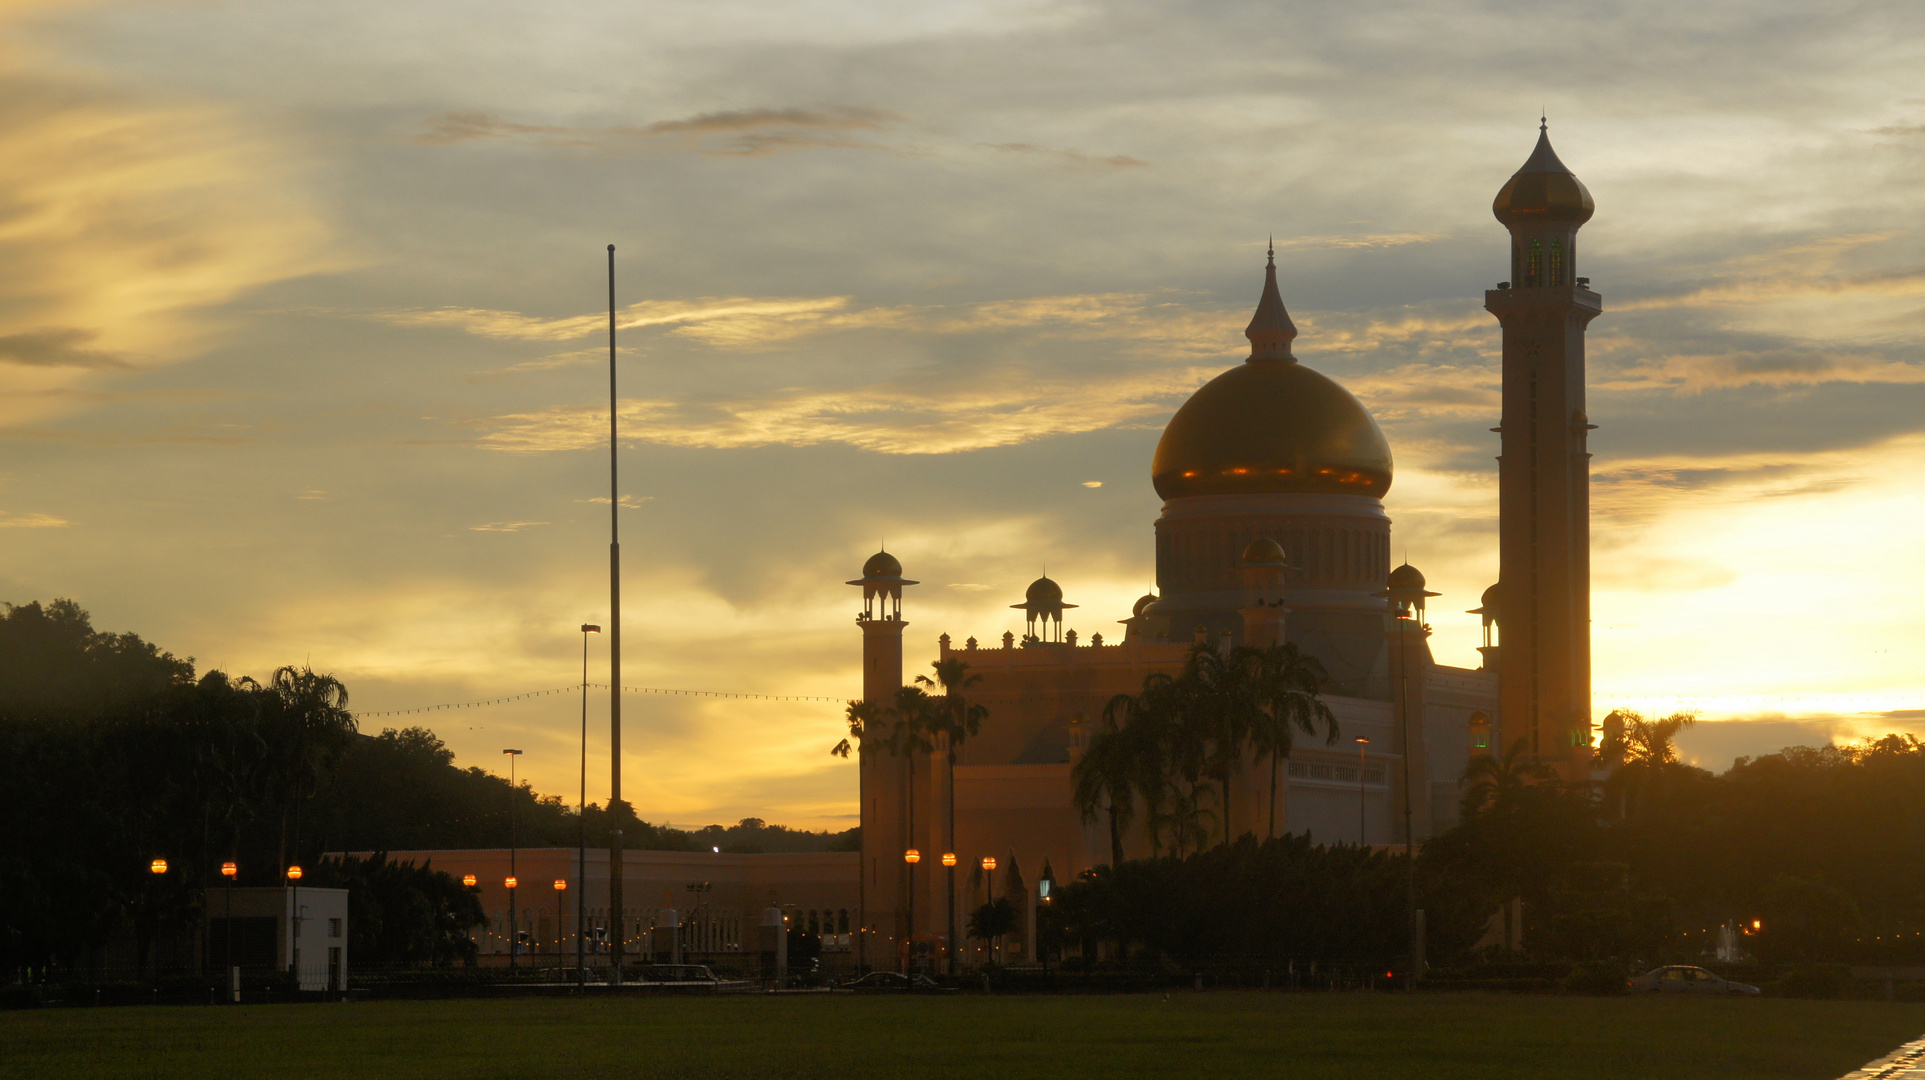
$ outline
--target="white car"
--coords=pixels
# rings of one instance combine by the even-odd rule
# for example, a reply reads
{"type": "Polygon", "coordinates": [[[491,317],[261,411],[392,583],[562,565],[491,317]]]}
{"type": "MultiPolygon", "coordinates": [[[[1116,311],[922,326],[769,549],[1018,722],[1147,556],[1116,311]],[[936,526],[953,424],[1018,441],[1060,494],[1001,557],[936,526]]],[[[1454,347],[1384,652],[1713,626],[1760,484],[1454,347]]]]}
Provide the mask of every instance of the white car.
{"type": "Polygon", "coordinates": [[[1762,993],[1758,987],[1729,980],[1701,967],[1685,965],[1667,965],[1628,980],[1627,989],[1633,992],[1650,992],[1670,994],[1726,995],[1733,994],[1756,996],[1762,993]]]}

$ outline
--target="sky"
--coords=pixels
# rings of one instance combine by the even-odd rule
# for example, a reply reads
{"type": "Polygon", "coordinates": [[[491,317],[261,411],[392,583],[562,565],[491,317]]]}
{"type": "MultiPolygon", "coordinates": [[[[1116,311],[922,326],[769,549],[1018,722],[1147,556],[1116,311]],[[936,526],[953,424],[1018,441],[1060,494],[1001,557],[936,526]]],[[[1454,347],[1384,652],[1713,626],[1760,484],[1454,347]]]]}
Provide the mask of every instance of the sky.
{"type": "MultiPolygon", "coordinates": [[[[468,764],[500,769],[508,746],[539,791],[577,793],[582,698],[568,693],[410,715],[400,711],[568,687],[582,680],[582,622],[608,622],[606,244],[617,244],[625,685],[831,701],[625,695],[625,794],[644,818],[690,826],[745,817],[836,829],[855,822],[855,766],[827,755],[860,677],[854,575],[884,542],[918,581],[904,602],[912,672],[944,633],[992,640],[1020,624],[1008,607],[1045,568],[1079,607],[1073,627],[1109,634],[1152,580],[1150,458],[1161,426],[1192,389],[1240,359],[1270,235],[1301,358],[1357,393],[1393,443],[1393,549],[1429,576],[1437,659],[1475,667],[1477,596],[1494,578],[1499,335],[1480,294],[1509,270],[1490,199],[1532,149],[1539,117],[1598,203],[1579,253],[1605,308],[1590,330],[1596,710],[1701,711],[1680,745],[1708,768],[1790,744],[1925,728],[1925,577],[1916,570],[1925,518],[1925,200],[1925,7],[1909,3],[1558,2],[1318,3],[581,1],[573,4],[0,1],[0,601],[77,599],[96,620],[238,675],[305,663],[344,679],[366,730],[426,724],[468,764]]],[[[589,800],[607,795],[606,692],[590,691],[589,800]]],[[[607,682],[606,637],[589,643],[588,681],[607,682]]]]}

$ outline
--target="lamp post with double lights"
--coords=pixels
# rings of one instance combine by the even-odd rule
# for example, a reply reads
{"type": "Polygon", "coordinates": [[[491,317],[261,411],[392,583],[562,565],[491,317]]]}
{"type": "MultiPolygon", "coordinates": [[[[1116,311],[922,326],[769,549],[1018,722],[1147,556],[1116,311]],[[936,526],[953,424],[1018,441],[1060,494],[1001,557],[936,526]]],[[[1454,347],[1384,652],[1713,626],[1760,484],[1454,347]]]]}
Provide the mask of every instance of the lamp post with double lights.
{"type": "Polygon", "coordinates": [[[508,891],[508,920],[510,928],[510,968],[516,967],[519,949],[519,928],[517,919],[515,890],[517,886],[516,871],[517,847],[515,761],[523,752],[518,749],[503,749],[502,753],[510,759],[509,815],[510,821],[510,871],[504,885],[508,891]]]}
{"type": "Polygon", "coordinates": [[[580,627],[583,638],[583,660],[581,686],[581,734],[580,789],[578,803],[578,855],[577,882],[584,887],[577,889],[577,947],[576,952],[578,985],[586,985],[584,952],[586,891],[585,854],[586,833],[585,820],[587,710],[588,635],[601,633],[600,625],[583,623],[580,627]]]}

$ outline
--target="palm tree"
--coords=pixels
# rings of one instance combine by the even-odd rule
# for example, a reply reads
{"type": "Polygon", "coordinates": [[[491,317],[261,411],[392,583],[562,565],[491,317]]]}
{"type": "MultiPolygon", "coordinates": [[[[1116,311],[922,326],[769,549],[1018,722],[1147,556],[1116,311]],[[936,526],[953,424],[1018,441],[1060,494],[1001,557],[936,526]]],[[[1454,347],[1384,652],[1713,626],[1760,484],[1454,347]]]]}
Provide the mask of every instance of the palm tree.
{"type": "Polygon", "coordinates": [[[1486,755],[1473,758],[1463,774],[1461,802],[1462,816],[1467,820],[1485,815],[1508,816],[1520,806],[1527,790],[1542,784],[1554,784],[1558,779],[1556,771],[1529,755],[1527,740],[1520,738],[1500,755],[1486,755]]]}
{"type": "Polygon", "coordinates": [[[1093,823],[1099,810],[1107,815],[1113,866],[1120,866],[1124,860],[1123,832],[1135,811],[1135,793],[1141,788],[1147,747],[1143,746],[1143,725],[1131,722],[1140,699],[1128,694],[1117,694],[1104,706],[1101,728],[1090,738],[1090,743],[1072,773],[1074,797],[1085,824],[1093,823]]]}
{"type": "Polygon", "coordinates": [[[1604,722],[1605,735],[1598,749],[1599,757],[1619,765],[1606,782],[1607,791],[1614,789],[1617,796],[1619,818],[1627,818],[1632,805],[1638,805],[1641,813],[1655,799],[1662,801],[1673,776],[1681,767],[1674,743],[1678,732],[1696,723],[1697,714],[1686,710],[1658,720],[1647,720],[1636,711],[1620,709],[1608,714],[1604,722]]]}
{"type": "Polygon", "coordinates": [[[1174,756],[1193,790],[1204,776],[1217,781],[1224,843],[1228,844],[1233,826],[1232,779],[1242,766],[1244,753],[1254,733],[1265,724],[1267,699],[1262,682],[1264,651],[1243,645],[1223,652],[1205,644],[1194,646],[1176,683],[1178,689],[1169,702],[1177,713],[1179,739],[1174,756]]]}
{"type": "Polygon", "coordinates": [[[929,715],[930,731],[942,739],[948,770],[948,850],[953,851],[955,846],[955,771],[960,745],[979,732],[982,723],[988,716],[987,706],[966,699],[964,691],[982,681],[982,675],[970,673],[968,664],[958,657],[951,656],[931,663],[936,678],[917,674],[915,681],[918,685],[931,688],[941,687],[944,696],[931,702],[929,715]]]}
{"type": "Polygon", "coordinates": [[[1608,759],[1616,758],[1628,766],[1660,767],[1678,763],[1674,740],[1680,731],[1695,724],[1698,714],[1690,711],[1680,712],[1661,719],[1648,721],[1635,711],[1620,709],[1608,714],[1604,722],[1607,733],[1599,748],[1599,755],[1608,759]]]}
{"type": "Polygon", "coordinates": [[[1302,653],[1293,643],[1283,643],[1263,651],[1258,682],[1262,709],[1251,739],[1254,751],[1270,760],[1270,785],[1268,836],[1275,837],[1280,763],[1288,759],[1293,749],[1296,731],[1313,736],[1320,721],[1327,731],[1326,744],[1334,743],[1340,735],[1335,716],[1317,694],[1329,677],[1319,659],[1302,653]]]}
{"type": "Polygon", "coordinates": [[[845,713],[848,735],[831,748],[830,753],[846,759],[852,749],[858,749],[865,745],[881,711],[873,703],[865,701],[849,701],[845,713]]]}
{"type": "MultiPolygon", "coordinates": [[[[932,662],[935,678],[918,674],[915,681],[922,686],[932,688],[940,686],[944,695],[932,703],[931,728],[942,740],[948,772],[947,852],[955,852],[955,773],[960,745],[977,734],[988,715],[987,706],[967,700],[963,692],[982,681],[982,675],[970,673],[968,664],[959,657],[951,656],[932,662]]],[[[948,908],[945,940],[955,933],[954,873],[951,867],[947,880],[948,908]]],[[[950,949],[951,970],[953,975],[957,957],[953,943],[950,949]]]]}

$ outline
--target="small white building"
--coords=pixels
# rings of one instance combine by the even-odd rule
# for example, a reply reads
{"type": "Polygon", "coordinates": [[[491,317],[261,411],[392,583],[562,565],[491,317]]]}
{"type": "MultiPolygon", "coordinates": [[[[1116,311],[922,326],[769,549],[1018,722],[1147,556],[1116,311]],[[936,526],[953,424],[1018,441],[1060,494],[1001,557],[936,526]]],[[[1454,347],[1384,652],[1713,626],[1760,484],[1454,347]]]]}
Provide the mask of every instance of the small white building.
{"type": "Polygon", "coordinates": [[[287,887],[246,887],[208,890],[205,905],[205,939],[209,970],[217,972],[239,967],[244,975],[295,970],[302,991],[343,991],[347,988],[349,890],[291,886],[287,887]]]}

